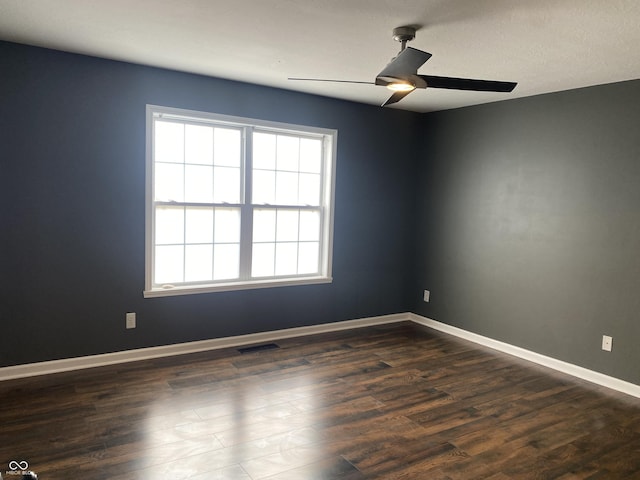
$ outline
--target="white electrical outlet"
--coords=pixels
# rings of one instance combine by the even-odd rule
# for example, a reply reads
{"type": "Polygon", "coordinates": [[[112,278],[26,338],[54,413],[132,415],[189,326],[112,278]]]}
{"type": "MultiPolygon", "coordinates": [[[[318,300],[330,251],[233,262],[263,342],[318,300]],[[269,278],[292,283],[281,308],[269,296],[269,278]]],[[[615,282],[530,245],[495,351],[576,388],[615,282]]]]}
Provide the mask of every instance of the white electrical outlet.
{"type": "Polygon", "coordinates": [[[136,314],[133,312],[130,312],[126,313],[126,327],[127,329],[131,329],[136,328],[136,314]]]}
{"type": "Polygon", "coordinates": [[[430,300],[430,291],[428,290],[424,290],[423,298],[424,302],[429,302],[430,300]]]}
{"type": "Polygon", "coordinates": [[[607,351],[612,351],[612,338],[611,336],[603,335],[602,340],[602,350],[607,351]]]}

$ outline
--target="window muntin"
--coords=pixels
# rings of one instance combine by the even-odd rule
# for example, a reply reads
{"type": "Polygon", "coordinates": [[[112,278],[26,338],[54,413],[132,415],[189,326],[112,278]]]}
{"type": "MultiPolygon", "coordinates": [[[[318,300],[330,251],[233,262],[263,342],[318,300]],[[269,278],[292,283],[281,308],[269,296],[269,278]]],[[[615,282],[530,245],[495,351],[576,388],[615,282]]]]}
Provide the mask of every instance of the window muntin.
{"type": "Polygon", "coordinates": [[[330,281],[336,131],[151,106],[147,106],[147,267],[145,296],[153,296],[330,281]]]}

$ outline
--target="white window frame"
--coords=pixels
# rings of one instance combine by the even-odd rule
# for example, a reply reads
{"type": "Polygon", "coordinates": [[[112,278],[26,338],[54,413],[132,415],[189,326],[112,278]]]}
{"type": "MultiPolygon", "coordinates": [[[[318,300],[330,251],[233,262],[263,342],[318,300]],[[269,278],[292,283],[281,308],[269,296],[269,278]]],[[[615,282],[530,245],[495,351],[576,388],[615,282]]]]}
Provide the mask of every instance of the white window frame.
{"type": "Polygon", "coordinates": [[[143,294],[145,298],[224,291],[326,283],[332,282],[332,256],[337,130],[290,124],[153,105],[146,105],[146,173],[145,272],[145,288],[143,294]],[[302,205],[254,205],[248,202],[250,198],[251,166],[252,158],[251,134],[252,130],[281,134],[321,138],[323,142],[322,177],[321,199],[320,203],[321,215],[320,258],[319,274],[265,277],[252,279],[247,264],[247,254],[251,258],[252,242],[241,241],[240,250],[240,279],[202,284],[154,285],[155,212],[154,187],[154,119],[159,117],[209,123],[213,125],[241,128],[243,132],[241,198],[241,221],[243,229],[251,228],[253,209],[278,207],[304,209],[302,205]]]}

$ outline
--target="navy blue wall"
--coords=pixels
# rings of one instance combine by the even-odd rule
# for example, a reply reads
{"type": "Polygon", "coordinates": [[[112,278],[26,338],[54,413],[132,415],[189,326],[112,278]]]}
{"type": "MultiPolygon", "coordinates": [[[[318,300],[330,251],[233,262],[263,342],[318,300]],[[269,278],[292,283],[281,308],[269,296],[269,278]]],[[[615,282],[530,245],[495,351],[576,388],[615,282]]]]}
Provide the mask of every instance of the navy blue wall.
{"type": "Polygon", "coordinates": [[[4,366],[353,319],[407,311],[409,303],[406,269],[409,260],[406,242],[410,229],[411,167],[417,141],[413,131],[420,118],[414,114],[217,79],[0,42],[0,186],[2,205],[0,308],[2,331],[0,366],[4,366]],[[337,129],[338,145],[333,284],[144,299],[145,104],[153,104],[337,129]],[[129,310],[138,313],[138,328],[125,331],[125,313],[129,310]]]}
{"type": "Polygon", "coordinates": [[[632,81],[429,114],[423,127],[423,152],[417,166],[416,202],[420,209],[416,217],[415,292],[411,310],[436,320],[638,384],[640,384],[640,140],[640,81],[632,81]],[[613,336],[613,352],[601,351],[602,334],[613,336]],[[431,303],[422,302],[420,290],[431,289],[431,303]]]}

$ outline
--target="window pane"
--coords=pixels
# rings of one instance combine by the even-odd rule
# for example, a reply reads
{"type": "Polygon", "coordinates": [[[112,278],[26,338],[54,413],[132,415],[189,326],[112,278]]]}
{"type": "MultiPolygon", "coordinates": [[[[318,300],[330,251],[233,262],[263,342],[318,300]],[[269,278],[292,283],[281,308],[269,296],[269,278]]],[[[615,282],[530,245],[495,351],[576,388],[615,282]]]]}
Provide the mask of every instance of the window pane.
{"type": "Polygon", "coordinates": [[[253,221],[253,242],[272,242],[275,240],[276,232],[276,210],[254,210],[253,221]]]}
{"type": "Polygon", "coordinates": [[[184,163],[184,124],[157,120],[155,121],[154,148],[154,161],[158,162],[184,163]]]}
{"type": "Polygon", "coordinates": [[[216,203],[229,203],[236,204],[240,203],[240,168],[218,167],[214,167],[214,192],[213,201],[216,203]]]}
{"type": "Polygon", "coordinates": [[[298,173],[280,172],[276,172],[276,204],[281,205],[298,205],[298,173]]]}
{"type": "Polygon", "coordinates": [[[302,205],[318,206],[320,203],[320,186],[321,178],[319,174],[307,174],[301,173],[299,178],[300,184],[300,194],[299,203],[302,205]]]}
{"type": "Polygon", "coordinates": [[[253,181],[252,200],[253,204],[268,204],[275,205],[275,188],[276,184],[274,171],[253,170],[253,181]]]}
{"type": "Polygon", "coordinates": [[[185,229],[186,243],[213,243],[213,227],[214,209],[206,207],[186,207],[186,227],[185,229]]]}
{"type": "Polygon", "coordinates": [[[155,274],[154,283],[159,284],[170,284],[184,282],[183,273],[183,245],[172,245],[170,246],[157,246],[155,249],[155,274]]]}
{"type": "Polygon", "coordinates": [[[275,163],[276,153],[276,135],[264,133],[254,133],[252,138],[253,140],[253,168],[260,169],[268,169],[275,170],[276,162],[275,163]]]}
{"type": "Polygon", "coordinates": [[[300,139],[300,172],[321,173],[321,169],[322,141],[319,139],[300,139]]]}
{"type": "Polygon", "coordinates": [[[154,178],[155,176],[154,195],[155,201],[169,201],[182,202],[184,199],[184,166],[175,164],[158,163],[155,166],[154,178]]]}
{"type": "Polygon", "coordinates": [[[319,257],[319,242],[306,242],[299,244],[298,269],[298,274],[307,274],[318,273],[319,257]]]}
{"type": "Polygon", "coordinates": [[[296,210],[278,210],[277,215],[277,220],[276,241],[280,242],[285,241],[298,241],[298,222],[299,212],[296,210]]]}
{"type": "Polygon", "coordinates": [[[277,158],[276,166],[277,170],[298,171],[299,167],[299,139],[296,137],[281,135],[277,135],[277,158]]]}
{"type": "Polygon", "coordinates": [[[275,275],[289,275],[297,273],[297,243],[276,243],[276,254],[275,275]]]}
{"type": "Polygon", "coordinates": [[[220,166],[240,167],[241,159],[241,134],[239,130],[234,129],[218,128],[216,126],[214,137],[214,164],[220,166]]]}
{"type": "Polygon", "coordinates": [[[213,127],[195,125],[185,125],[185,163],[213,165],[213,127]]]}
{"type": "Polygon", "coordinates": [[[213,245],[187,245],[185,248],[185,281],[190,282],[212,280],[212,267],[213,245]]]}
{"type": "Polygon", "coordinates": [[[185,165],[185,201],[199,203],[211,203],[213,199],[213,167],[207,166],[203,166],[185,165]]]}
{"type": "Polygon", "coordinates": [[[299,233],[299,241],[318,241],[320,237],[320,213],[316,211],[301,211],[299,223],[300,224],[299,233]]]}
{"type": "Polygon", "coordinates": [[[216,208],[215,215],[215,243],[240,243],[240,209],[234,208],[216,208]]]}
{"type": "Polygon", "coordinates": [[[275,243],[262,243],[253,245],[252,268],[252,276],[257,277],[274,276],[275,243]]]}
{"type": "Polygon", "coordinates": [[[161,206],[156,207],[155,230],[155,245],[170,244],[182,244],[184,241],[184,207],[166,207],[161,206]]]}
{"type": "Polygon", "coordinates": [[[215,255],[214,260],[213,280],[221,280],[238,278],[239,274],[239,262],[240,250],[238,244],[216,244],[214,248],[215,255]]]}

